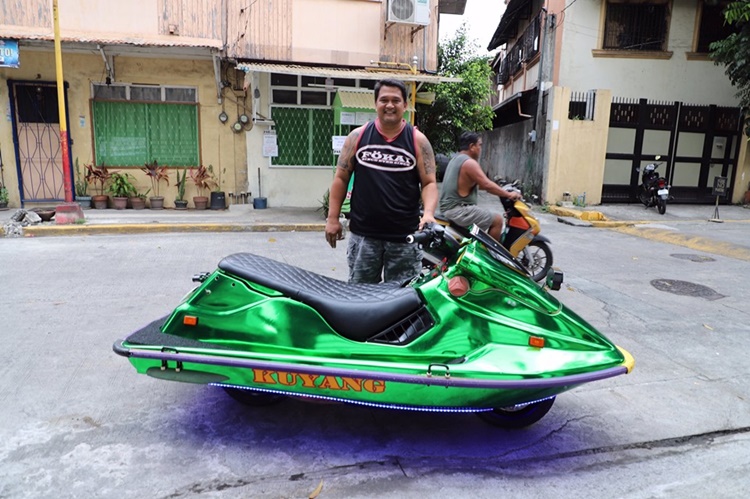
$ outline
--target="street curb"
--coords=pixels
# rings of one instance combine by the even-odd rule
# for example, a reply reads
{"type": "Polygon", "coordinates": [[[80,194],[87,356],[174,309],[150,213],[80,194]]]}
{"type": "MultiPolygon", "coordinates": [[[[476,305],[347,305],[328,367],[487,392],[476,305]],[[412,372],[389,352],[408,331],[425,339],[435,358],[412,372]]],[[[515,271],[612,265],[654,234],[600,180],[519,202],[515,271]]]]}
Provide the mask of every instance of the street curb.
{"type": "Polygon", "coordinates": [[[548,207],[549,213],[560,216],[567,217],[571,217],[592,222],[595,221],[608,221],[607,217],[599,211],[588,211],[578,210],[570,208],[552,205],[548,207]]]}
{"type": "Polygon", "coordinates": [[[646,224],[655,223],[652,221],[627,221],[609,220],[602,212],[591,210],[579,210],[567,207],[549,206],[548,209],[549,213],[553,214],[558,216],[558,221],[570,225],[582,227],[610,228],[623,227],[627,227],[642,224],[646,224]],[[567,221],[565,218],[571,218],[580,220],[580,222],[567,221]]]}
{"type": "Polygon", "coordinates": [[[30,226],[22,228],[24,237],[36,237],[74,235],[127,234],[150,233],[218,232],[323,232],[326,224],[318,223],[281,223],[269,224],[265,223],[247,224],[217,223],[145,223],[143,224],[98,224],[90,225],[80,224],[53,226],[30,226]]]}

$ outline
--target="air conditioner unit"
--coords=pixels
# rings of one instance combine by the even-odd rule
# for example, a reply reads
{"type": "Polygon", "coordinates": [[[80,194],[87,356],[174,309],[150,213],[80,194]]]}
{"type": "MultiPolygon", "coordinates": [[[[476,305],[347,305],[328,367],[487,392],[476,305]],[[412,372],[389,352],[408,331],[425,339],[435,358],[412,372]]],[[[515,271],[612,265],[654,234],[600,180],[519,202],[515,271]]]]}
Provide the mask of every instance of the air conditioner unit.
{"type": "Polygon", "coordinates": [[[388,0],[387,22],[414,24],[421,25],[430,25],[430,0],[388,0]]]}

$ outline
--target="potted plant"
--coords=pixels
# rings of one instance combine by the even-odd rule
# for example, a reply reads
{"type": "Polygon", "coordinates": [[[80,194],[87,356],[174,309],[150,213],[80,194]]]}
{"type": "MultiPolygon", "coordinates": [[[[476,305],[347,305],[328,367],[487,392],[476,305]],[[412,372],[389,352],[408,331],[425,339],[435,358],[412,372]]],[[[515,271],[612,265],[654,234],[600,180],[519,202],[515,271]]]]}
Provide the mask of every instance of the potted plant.
{"type": "MultiPolygon", "coordinates": [[[[218,179],[215,183],[215,187],[211,193],[210,209],[215,210],[226,209],[226,200],[225,193],[221,189],[221,176],[222,170],[219,170],[218,175],[218,179]]],[[[208,169],[212,177],[214,176],[213,166],[209,165],[208,169]]]]}
{"type": "Polygon", "coordinates": [[[0,184],[0,209],[4,210],[7,209],[8,204],[9,200],[9,195],[7,189],[4,185],[0,184]]]}
{"type": "Polygon", "coordinates": [[[144,193],[136,192],[130,197],[130,201],[131,207],[135,210],[141,210],[145,209],[147,196],[150,191],[150,188],[144,193]]]}
{"type": "Polygon", "coordinates": [[[113,202],[115,209],[126,209],[128,198],[136,193],[137,191],[131,180],[132,176],[128,173],[114,172],[110,175],[110,182],[106,190],[113,196],[113,202]]]}
{"type": "Polygon", "coordinates": [[[110,178],[110,174],[105,165],[95,166],[90,164],[84,166],[86,170],[85,178],[88,184],[93,184],[98,194],[92,196],[92,201],[95,209],[107,209],[108,197],[105,193],[105,187],[110,178]]]}
{"type": "Polygon", "coordinates": [[[196,210],[202,210],[207,208],[209,199],[206,195],[216,184],[212,174],[207,168],[202,165],[198,167],[190,169],[190,178],[197,188],[198,195],[193,197],[194,206],[196,210]]]}
{"type": "Polygon", "coordinates": [[[164,205],[164,197],[159,194],[160,181],[165,181],[169,186],[169,180],[167,168],[163,166],[159,167],[155,159],[153,162],[145,164],[141,169],[150,178],[152,186],[151,191],[154,195],[149,198],[151,209],[162,209],[164,205]]]}
{"type": "Polygon", "coordinates": [[[81,173],[79,166],[78,158],[75,159],[75,168],[76,178],[74,183],[76,200],[83,210],[91,207],[91,196],[88,195],[88,181],[81,173]]]}
{"type": "Polygon", "coordinates": [[[177,197],[175,200],[175,209],[183,210],[187,208],[188,201],[184,199],[186,186],[187,172],[183,167],[182,171],[182,175],[180,175],[180,169],[177,170],[177,179],[176,184],[178,192],[177,197]]]}

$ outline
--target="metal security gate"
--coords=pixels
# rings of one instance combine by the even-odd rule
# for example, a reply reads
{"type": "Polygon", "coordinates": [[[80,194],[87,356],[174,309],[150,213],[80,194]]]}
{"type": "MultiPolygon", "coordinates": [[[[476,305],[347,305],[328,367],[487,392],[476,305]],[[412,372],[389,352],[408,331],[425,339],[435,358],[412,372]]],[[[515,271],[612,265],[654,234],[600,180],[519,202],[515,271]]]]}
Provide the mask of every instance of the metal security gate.
{"type": "Polygon", "coordinates": [[[56,84],[49,82],[29,82],[8,80],[13,128],[13,137],[20,183],[21,203],[61,202],[65,200],[63,172],[62,150],[60,142],[58,101],[56,84]]]}
{"type": "MultiPolygon", "coordinates": [[[[729,178],[729,193],[734,188],[741,135],[741,112],[739,108],[689,105],[678,102],[655,102],[644,99],[616,99],[612,101],[605,168],[602,202],[638,202],[637,189],[640,183],[640,175],[636,169],[654,161],[657,155],[661,156],[658,162],[662,163],[658,171],[667,178],[672,187],[670,193],[675,203],[714,204],[715,198],[712,194],[714,178],[720,176],[729,178]]],[[[728,197],[719,201],[725,203],[732,202],[728,197]]]]}

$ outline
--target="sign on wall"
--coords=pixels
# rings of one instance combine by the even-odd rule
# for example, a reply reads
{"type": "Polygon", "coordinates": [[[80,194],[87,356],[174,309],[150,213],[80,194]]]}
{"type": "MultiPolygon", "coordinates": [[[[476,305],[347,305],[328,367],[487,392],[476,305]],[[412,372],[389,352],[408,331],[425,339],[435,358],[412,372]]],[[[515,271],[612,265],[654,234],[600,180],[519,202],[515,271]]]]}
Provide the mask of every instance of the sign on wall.
{"type": "Polygon", "coordinates": [[[0,39],[0,67],[4,67],[19,68],[19,53],[18,42],[14,40],[6,40],[0,39]]]}
{"type": "Polygon", "coordinates": [[[278,157],[278,149],[277,136],[275,131],[265,131],[263,136],[263,140],[262,153],[264,157],[278,157]]]}

